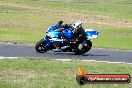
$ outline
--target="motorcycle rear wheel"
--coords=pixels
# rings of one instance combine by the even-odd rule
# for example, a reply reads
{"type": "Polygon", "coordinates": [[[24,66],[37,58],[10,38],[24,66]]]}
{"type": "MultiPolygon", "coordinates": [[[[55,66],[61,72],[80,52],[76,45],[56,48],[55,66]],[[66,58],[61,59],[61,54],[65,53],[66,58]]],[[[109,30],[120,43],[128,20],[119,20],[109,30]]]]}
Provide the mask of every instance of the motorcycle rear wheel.
{"type": "MultiPolygon", "coordinates": [[[[90,50],[92,46],[92,42],[89,40],[87,41],[82,44],[83,46],[81,50],[79,49],[80,48],[74,50],[74,52],[76,55],[80,55],[85,53],[89,51],[90,50]],[[86,47],[85,45],[86,43],[86,47]]],[[[79,45],[77,46],[79,47],[79,45]]]]}
{"type": "Polygon", "coordinates": [[[89,40],[86,41],[87,46],[85,46],[86,53],[87,52],[91,49],[92,45],[92,42],[89,40]]]}

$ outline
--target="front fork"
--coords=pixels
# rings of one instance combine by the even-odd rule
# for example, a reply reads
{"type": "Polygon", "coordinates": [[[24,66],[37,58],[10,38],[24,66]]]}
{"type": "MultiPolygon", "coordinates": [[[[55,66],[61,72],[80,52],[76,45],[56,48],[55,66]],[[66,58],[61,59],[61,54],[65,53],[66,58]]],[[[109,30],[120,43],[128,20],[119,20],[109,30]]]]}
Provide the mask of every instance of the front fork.
{"type": "Polygon", "coordinates": [[[44,48],[48,49],[49,46],[50,48],[51,44],[51,43],[48,37],[46,36],[43,38],[46,42],[46,46],[45,44],[44,48]]]}

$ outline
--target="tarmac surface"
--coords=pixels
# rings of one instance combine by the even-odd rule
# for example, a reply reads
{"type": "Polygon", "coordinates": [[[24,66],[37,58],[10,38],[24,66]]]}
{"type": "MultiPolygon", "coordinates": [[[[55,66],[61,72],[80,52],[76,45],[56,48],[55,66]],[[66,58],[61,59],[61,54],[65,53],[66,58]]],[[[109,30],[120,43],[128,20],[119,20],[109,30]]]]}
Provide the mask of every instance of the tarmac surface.
{"type": "Polygon", "coordinates": [[[76,55],[72,52],[57,52],[49,51],[45,53],[39,53],[35,51],[35,49],[34,45],[17,44],[0,44],[0,57],[37,57],[51,59],[66,59],[64,60],[68,59],[81,60],[91,60],[102,61],[119,62],[132,63],[132,50],[122,50],[106,49],[101,49],[93,48],[88,52],[82,55],[76,55]]]}

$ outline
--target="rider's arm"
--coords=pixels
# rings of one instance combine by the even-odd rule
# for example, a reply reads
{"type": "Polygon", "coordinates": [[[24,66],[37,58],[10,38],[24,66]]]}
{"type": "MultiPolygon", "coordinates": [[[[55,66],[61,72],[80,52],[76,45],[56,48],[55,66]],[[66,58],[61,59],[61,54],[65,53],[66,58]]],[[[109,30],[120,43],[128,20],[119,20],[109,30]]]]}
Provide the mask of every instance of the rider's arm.
{"type": "Polygon", "coordinates": [[[85,39],[85,32],[83,28],[78,31],[78,36],[76,40],[77,41],[79,41],[83,39],[84,37],[85,39]]]}
{"type": "Polygon", "coordinates": [[[71,28],[71,24],[65,24],[61,26],[64,28],[71,28]]]}

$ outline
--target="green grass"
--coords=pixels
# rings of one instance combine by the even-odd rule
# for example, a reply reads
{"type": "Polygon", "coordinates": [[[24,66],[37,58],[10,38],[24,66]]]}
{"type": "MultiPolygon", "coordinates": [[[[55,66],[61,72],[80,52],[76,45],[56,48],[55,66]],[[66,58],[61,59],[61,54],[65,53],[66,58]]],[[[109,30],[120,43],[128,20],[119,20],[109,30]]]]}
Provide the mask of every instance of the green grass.
{"type": "Polygon", "coordinates": [[[85,0],[81,1],[82,3],[78,3],[79,2],[81,2],[78,0],[69,0],[61,2],[47,2],[46,0],[40,1],[42,0],[1,0],[0,4],[4,3],[4,6],[0,6],[0,42],[8,42],[29,43],[35,43],[45,35],[45,31],[46,31],[48,27],[55,24],[58,20],[64,20],[65,23],[71,23],[76,21],[79,20],[85,21],[84,26],[84,28],[91,28],[96,30],[100,32],[100,34],[98,38],[93,40],[93,47],[109,48],[126,49],[132,49],[132,33],[131,29],[132,24],[131,19],[132,21],[132,14],[131,16],[132,10],[131,11],[132,5],[130,4],[131,0],[110,0],[112,1],[100,0],[102,1],[97,0],[91,1],[93,0],[85,0]],[[87,2],[86,4],[82,2],[87,2]],[[125,3],[128,2],[130,3],[125,3]]]}
{"type": "Polygon", "coordinates": [[[93,45],[96,47],[100,47],[105,48],[103,47],[108,48],[113,48],[117,49],[115,48],[120,49],[132,49],[131,47],[132,43],[132,36],[131,38],[132,34],[131,29],[127,28],[116,28],[109,26],[102,26],[104,27],[99,28],[101,27],[95,28],[99,30],[100,34],[98,38],[94,40],[93,41],[93,45]]]}
{"type": "MultiPolygon", "coordinates": [[[[77,0],[77,1],[78,2],[87,2],[87,3],[72,3],[68,2],[70,3],[62,2],[49,2],[38,0],[22,0],[24,1],[18,0],[19,1],[13,0],[9,1],[9,0],[6,1],[8,2],[12,2],[12,1],[18,3],[23,4],[31,5],[35,7],[47,8],[60,9],[69,10],[75,12],[73,11],[78,12],[84,13],[95,14],[102,14],[100,15],[104,14],[102,15],[114,16],[118,18],[120,18],[132,20],[131,15],[130,15],[132,12],[131,10],[132,6],[131,4],[123,4],[125,2],[129,2],[131,3],[131,0],[126,0],[118,1],[120,0],[111,1],[101,0],[103,1],[97,0],[82,0],[84,1],[80,0],[82,1],[77,0]],[[92,2],[94,3],[89,3],[92,2]]],[[[76,1],[76,0],[73,0],[73,2],[76,1]]]]}
{"type": "Polygon", "coordinates": [[[118,64],[102,63],[92,62],[74,61],[70,61],[66,62],[50,60],[42,58],[35,59],[35,58],[22,58],[18,59],[9,60],[9,59],[4,60],[0,60],[0,88],[81,88],[107,88],[131,88],[132,86],[132,84],[91,84],[85,85],[81,87],[81,86],[77,84],[76,79],[76,77],[77,71],[80,65],[87,71],[87,73],[106,73],[116,74],[120,73],[124,74],[124,73],[132,75],[132,65],[128,64],[118,64]]]}

